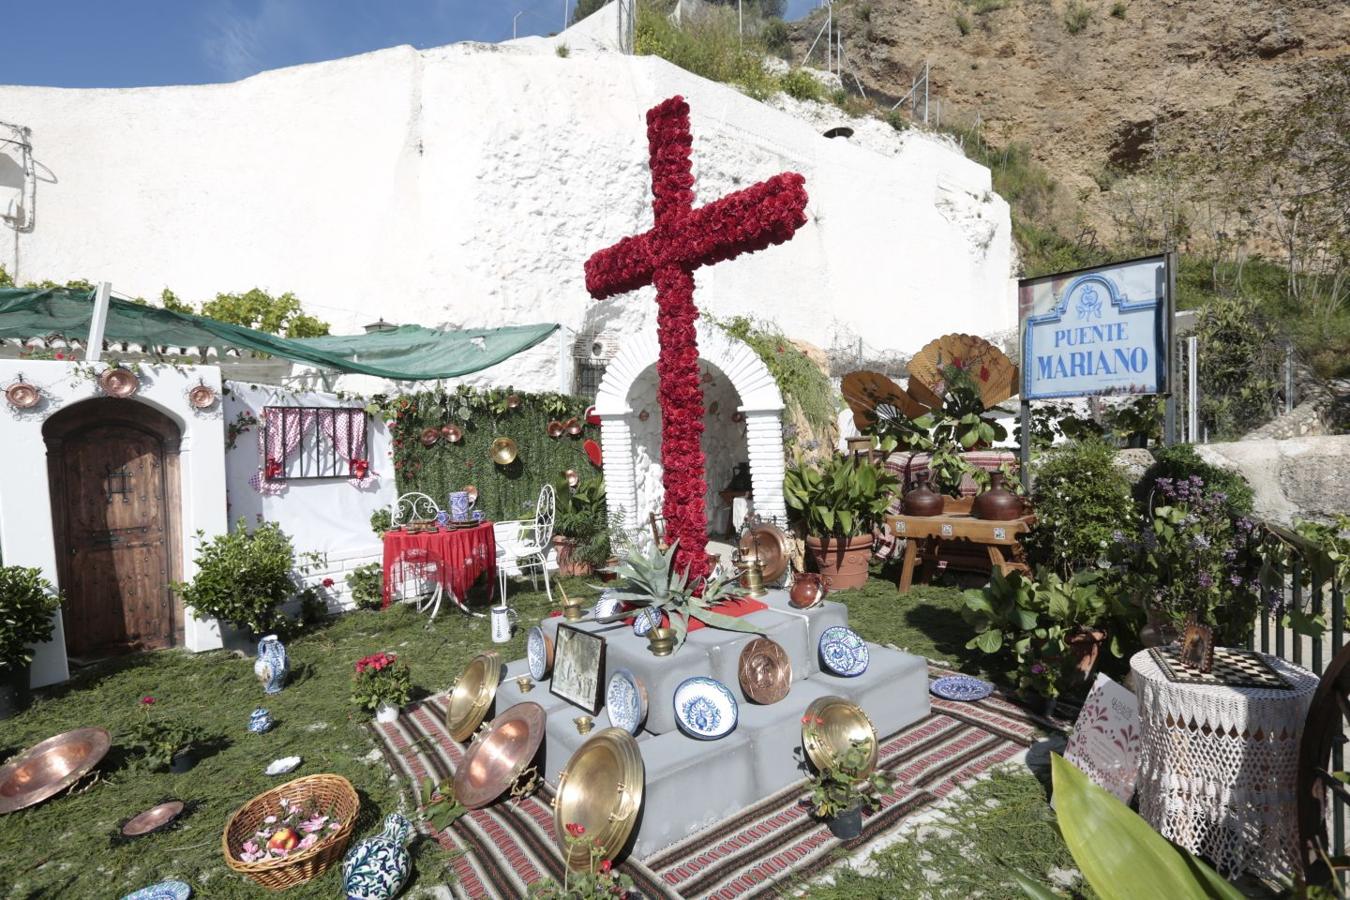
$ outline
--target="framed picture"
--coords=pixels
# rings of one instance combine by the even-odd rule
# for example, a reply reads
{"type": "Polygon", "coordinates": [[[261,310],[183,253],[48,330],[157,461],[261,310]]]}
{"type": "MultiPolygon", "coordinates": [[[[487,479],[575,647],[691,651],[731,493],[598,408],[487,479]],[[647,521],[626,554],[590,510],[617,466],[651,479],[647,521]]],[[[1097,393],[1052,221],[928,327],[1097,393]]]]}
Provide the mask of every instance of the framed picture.
{"type": "Polygon", "coordinates": [[[598,714],[603,703],[605,642],[604,637],[560,623],[555,640],[554,659],[549,692],[594,715],[598,714]]]}
{"type": "Polygon", "coordinates": [[[1213,665],[1213,633],[1210,627],[1196,623],[1192,619],[1186,623],[1181,640],[1180,662],[1185,666],[1206,673],[1211,672],[1213,665]]]}

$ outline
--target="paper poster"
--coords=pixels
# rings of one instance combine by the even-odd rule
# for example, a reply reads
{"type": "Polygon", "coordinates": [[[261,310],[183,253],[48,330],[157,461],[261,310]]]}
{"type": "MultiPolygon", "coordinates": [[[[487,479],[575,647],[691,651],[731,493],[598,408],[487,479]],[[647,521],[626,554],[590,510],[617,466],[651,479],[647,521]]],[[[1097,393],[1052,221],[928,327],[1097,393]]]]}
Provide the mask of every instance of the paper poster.
{"type": "Polygon", "coordinates": [[[1137,771],[1141,727],[1137,701],[1133,693],[1103,674],[1098,674],[1081,710],[1063,757],[1088,775],[1092,781],[1128,804],[1133,794],[1137,771]]]}

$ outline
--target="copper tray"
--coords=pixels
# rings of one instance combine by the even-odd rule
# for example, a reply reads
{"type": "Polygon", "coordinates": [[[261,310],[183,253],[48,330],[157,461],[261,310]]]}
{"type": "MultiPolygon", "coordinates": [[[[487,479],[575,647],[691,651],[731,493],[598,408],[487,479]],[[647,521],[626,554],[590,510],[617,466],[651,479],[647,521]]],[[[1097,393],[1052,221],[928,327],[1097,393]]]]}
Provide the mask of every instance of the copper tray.
{"type": "Polygon", "coordinates": [[[766,637],[752,639],[745,645],[739,657],[738,672],[739,683],[745,696],[755,703],[766,705],[776,703],[789,694],[792,678],[791,663],[784,649],[777,643],[766,637]]]}
{"type": "Polygon", "coordinates": [[[879,741],[874,725],[861,707],[840,696],[827,696],[813,700],[802,719],[802,741],[805,752],[813,765],[819,770],[834,768],[838,760],[855,739],[867,741],[870,745],[867,761],[858,776],[864,777],[870,774],[876,766],[879,741]]]}
{"type": "Polygon", "coordinates": [[[99,378],[99,382],[106,395],[116,398],[126,398],[135,394],[141,385],[138,376],[130,370],[119,367],[111,367],[103,372],[99,378]]]}
{"type": "Polygon", "coordinates": [[[188,393],[188,399],[189,403],[193,408],[201,410],[207,409],[214,405],[216,401],[216,394],[213,388],[204,384],[199,384],[191,389],[188,393]]]}
{"type": "Polygon", "coordinates": [[[47,739],[30,748],[0,767],[0,814],[10,813],[36,804],[51,797],[72,786],[99,763],[112,745],[109,732],[104,728],[91,727],[73,730],[47,739]]]}
{"type": "Polygon", "coordinates": [[[468,740],[482,722],[493,702],[501,675],[500,654],[490,651],[476,655],[456,681],[447,702],[446,725],[453,740],[460,742],[468,740]]]}
{"type": "Polygon", "coordinates": [[[621,728],[611,727],[594,734],[571,757],[559,776],[553,803],[555,836],[567,864],[572,870],[586,870],[592,862],[586,842],[568,846],[566,826],[575,823],[584,827],[586,836],[594,841],[602,858],[613,860],[627,842],[641,810],[645,786],[645,769],[638,745],[634,737],[621,728]]]}
{"type": "Polygon", "coordinates": [[[527,701],[512,706],[493,720],[483,736],[471,743],[454,776],[454,795],[458,802],[471,810],[486,806],[508,789],[537,755],[545,733],[546,712],[538,703],[527,701]]]}
{"type": "Polygon", "coordinates": [[[6,388],[5,395],[10,405],[18,409],[30,409],[36,406],[40,399],[40,393],[37,388],[26,382],[20,381],[6,388]]]}
{"type": "Polygon", "coordinates": [[[158,804],[131,818],[119,829],[122,835],[128,837],[139,837],[165,828],[175,821],[186,807],[182,801],[174,800],[158,804]]]}
{"type": "Polygon", "coordinates": [[[739,546],[742,554],[754,554],[757,539],[759,555],[763,566],[763,581],[768,582],[778,581],[786,571],[790,559],[787,535],[777,526],[766,523],[761,523],[750,528],[740,539],[739,546]]]}

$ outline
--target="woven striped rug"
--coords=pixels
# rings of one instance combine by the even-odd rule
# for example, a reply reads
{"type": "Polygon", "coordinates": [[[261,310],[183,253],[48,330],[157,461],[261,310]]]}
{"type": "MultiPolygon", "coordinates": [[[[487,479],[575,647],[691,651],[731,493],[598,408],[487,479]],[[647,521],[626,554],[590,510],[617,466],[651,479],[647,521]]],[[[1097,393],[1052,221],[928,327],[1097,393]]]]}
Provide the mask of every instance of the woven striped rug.
{"type": "MultiPolygon", "coordinates": [[[[811,878],[836,861],[836,850],[857,851],[893,829],[906,817],[941,798],[990,767],[1008,760],[1061,724],[1034,716],[997,695],[976,703],[953,703],[932,697],[932,713],[925,719],[883,740],[878,765],[898,776],[897,785],[878,812],[866,816],[862,836],[845,844],[834,838],[825,826],[815,821],[803,803],[804,785],[793,786],[644,860],[626,860],[620,868],[634,879],[636,888],[649,898],[752,898],[770,895],[778,884],[811,878]]],[[[546,786],[533,796],[471,812],[434,837],[452,855],[457,882],[449,887],[458,898],[524,898],[531,883],[542,878],[562,879],[563,865],[554,840],[550,789],[546,786]]],[[[391,768],[415,785],[428,776],[438,781],[451,775],[464,753],[445,731],[444,694],[405,708],[397,722],[369,725],[391,768]]],[[[949,673],[930,665],[930,679],[949,673]]]]}

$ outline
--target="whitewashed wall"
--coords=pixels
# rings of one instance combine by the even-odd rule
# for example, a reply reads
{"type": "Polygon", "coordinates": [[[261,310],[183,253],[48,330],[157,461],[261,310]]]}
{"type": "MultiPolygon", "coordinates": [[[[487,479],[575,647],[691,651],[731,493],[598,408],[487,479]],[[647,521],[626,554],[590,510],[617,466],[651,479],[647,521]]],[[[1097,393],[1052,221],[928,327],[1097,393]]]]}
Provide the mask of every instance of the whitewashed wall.
{"type": "MultiPolygon", "coordinates": [[[[260,470],[261,425],[248,428],[225,453],[226,480],[231,528],[241,519],[251,524],[262,520],[275,522],[291,537],[297,553],[317,553],[320,561],[304,577],[307,586],[314,587],[333,610],[353,607],[345,577],[355,568],[382,559],[382,544],[370,528],[370,515],[378,509],[389,508],[396,497],[391,438],[385,421],[377,415],[369,418],[367,452],[375,482],[362,490],[345,479],[292,480],[281,494],[261,495],[249,481],[260,470]],[[323,580],[332,578],[333,586],[324,588],[323,580]]],[[[361,406],[359,402],[341,400],[333,394],[287,391],[276,387],[227,381],[224,409],[226,423],[236,422],[243,413],[261,421],[264,407],[271,405],[311,406],[327,408],[361,406]]]]}
{"type": "MultiPolygon", "coordinates": [[[[577,331],[606,326],[631,335],[655,318],[652,290],[594,303],[584,291],[582,263],[591,253],[651,224],[644,111],[666,97],[682,93],[692,106],[698,200],[703,203],[786,169],[805,174],[810,220],[790,243],[699,271],[697,302],[717,315],[750,314],[774,320],[790,335],[824,347],[861,336],[873,347],[913,350],[944,332],[1000,333],[1015,325],[1008,207],[990,191],[990,173],[944,141],[909,130],[882,153],[854,140],[825,139],[819,125],[653,58],[604,53],[567,32],[571,55],[560,59],[545,41],[457,45],[422,51],[407,47],[265,73],[233,84],[113,90],[0,87],[2,118],[31,128],[38,179],[32,231],[18,233],[0,223],[0,262],[21,279],[108,278],[122,292],[154,299],[166,285],[188,300],[254,286],[293,292],[343,333],[375,319],[443,326],[557,321],[577,331]]],[[[557,349],[546,344],[482,377],[528,389],[557,389],[557,349]]]]}
{"type": "MultiPolygon", "coordinates": [[[[40,387],[47,402],[31,412],[17,414],[7,403],[0,407],[0,445],[3,449],[3,464],[0,468],[0,556],[5,564],[42,568],[45,577],[59,586],[46,455],[41,429],[46,416],[84,400],[101,395],[94,380],[77,371],[72,363],[59,361],[0,360],[0,385],[10,385],[22,374],[24,379],[40,387]]],[[[182,431],[180,446],[182,574],[187,581],[195,575],[194,534],[200,530],[210,537],[224,532],[226,526],[224,437],[220,403],[204,414],[191,411],[185,393],[200,381],[220,392],[219,370],[214,367],[180,367],[143,365],[142,386],[132,402],[145,403],[173,419],[182,431]]],[[[59,611],[53,640],[37,648],[30,679],[34,688],[68,678],[64,636],[59,611]]],[[[221,635],[216,620],[197,620],[189,613],[185,618],[184,641],[188,649],[201,650],[221,647],[221,635]]]]}

